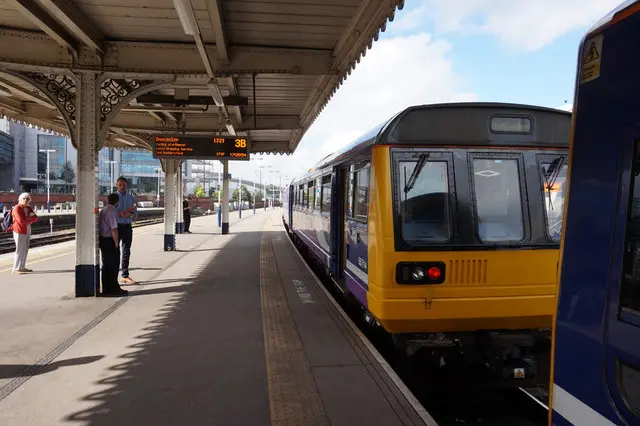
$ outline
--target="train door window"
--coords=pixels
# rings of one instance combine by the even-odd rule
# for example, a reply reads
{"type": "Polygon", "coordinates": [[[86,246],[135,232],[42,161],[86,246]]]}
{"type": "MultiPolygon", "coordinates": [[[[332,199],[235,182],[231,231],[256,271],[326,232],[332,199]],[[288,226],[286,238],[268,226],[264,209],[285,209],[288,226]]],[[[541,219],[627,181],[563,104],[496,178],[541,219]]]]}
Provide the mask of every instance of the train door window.
{"type": "Polygon", "coordinates": [[[544,201],[544,206],[546,214],[547,232],[548,237],[555,241],[560,241],[562,228],[564,202],[566,191],[566,180],[568,168],[567,160],[566,156],[558,156],[554,158],[548,157],[540,160],[540,170],[542,178],[544,201]]]}
{"type": "Polygon", "coordinates": [[[519,241],[523,240],[525,235],[520,183],[520,177],[518,159],[514,158],[480,158],[476,156],[472,161],[477,227],[478,234],[482,242],[494,242],[519,241]]]}
{"type": "Polygon", "coordinates": [[[315,194],[314,199],[315,201],[314,206],[314,210],[319,211],[321,208],[321,188],[322,190],[321,182],[321,178],[318,178],[314,180],[315,188],[315,194]]]}
{"type": "Polygon", "coordinates": [[[632,311],[636,315],[640,315],[640,141],[636,141],[635,146],[635,156],[632,168],[631,180],[629,190],[629,197],[623,263],[623,274],[622,278],[620,302],[621,314],[626,310],[632,311]]]}
{"type": "Polygon", "coordinates": [[[369,194],[370,164],[367,163],[362,166],[356,168],[353,180],[354,189],[353,194],[353,218],[362,221],[366,221],[368,216],[369,194]]]}
{"type": "Polygon", "coordinates": [[[299,185],[299,192],[298,190],[299,196],[299,207],[304,208],[306,201],[306,195],[304,187],[304,184],[300,184],[302,185],[299,185]]]}
{"type": "Polygon", "coordinates": [[[307,183],[307,192],[308,202],[306,206],[308,209],[313,210],[314,204],[315,195],[314,186],[314,181],[311,181],[307,183]]]}
{"type": "Polygon", "coordinates": [[[321,198],[321,212],[330,212],[331,200],[331,175],[327,175],[322,177],[321,198]]]}
{"type": "Polygon", "coordinates": [[[395,179],[395,192],[399,197],[399,218],[401,226],[401,234],[404,241],[410,244],[439,243],[449,241],[451,237],[450,172],[450,161],[448,157],[439,153],[431,153],[424,152],[417,154],[404,154],[398,157],[394,173],[395,179]]]}

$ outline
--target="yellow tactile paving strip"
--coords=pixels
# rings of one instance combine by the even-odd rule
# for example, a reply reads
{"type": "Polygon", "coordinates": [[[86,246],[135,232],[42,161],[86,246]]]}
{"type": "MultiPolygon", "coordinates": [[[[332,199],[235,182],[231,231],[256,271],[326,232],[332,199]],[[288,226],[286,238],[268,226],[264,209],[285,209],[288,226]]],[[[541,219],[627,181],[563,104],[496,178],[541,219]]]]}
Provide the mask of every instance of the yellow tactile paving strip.
{"type": "MultiPolygon", "coordinates": [[[[286,296],[274,254],[270,233],[262,233],[260,252],[260,283],[261,305],[268,386],[271,426],[298,425],[302,426],[329,425],[324,408],[303,348],[286,296]]],[[[279,216],[273,214],[265,225],[265,230],[270,229],[279,216]]]]}

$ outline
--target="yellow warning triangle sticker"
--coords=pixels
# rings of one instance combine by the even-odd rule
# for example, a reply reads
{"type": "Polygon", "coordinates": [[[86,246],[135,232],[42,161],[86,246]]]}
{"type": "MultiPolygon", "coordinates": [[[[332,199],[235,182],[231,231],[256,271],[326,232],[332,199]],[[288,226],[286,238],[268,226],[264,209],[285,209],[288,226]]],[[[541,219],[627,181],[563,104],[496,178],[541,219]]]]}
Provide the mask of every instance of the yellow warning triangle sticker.
{"type": "Polygon", "coordinates": [[[592,41],[588,50],[584,58],[583,63],[584,64],[594,61],[600,58],[595,42],[592,41]]]}

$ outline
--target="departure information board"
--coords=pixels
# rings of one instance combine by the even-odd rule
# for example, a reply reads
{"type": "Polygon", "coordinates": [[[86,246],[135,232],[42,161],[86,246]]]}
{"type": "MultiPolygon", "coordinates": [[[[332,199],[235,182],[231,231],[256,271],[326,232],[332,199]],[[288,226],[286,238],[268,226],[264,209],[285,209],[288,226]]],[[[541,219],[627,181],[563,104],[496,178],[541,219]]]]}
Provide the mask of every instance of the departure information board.
{"type": "Polygon", "coordinates": [[[153,158],[196,159],[241,160],[248,161],[250,158],[250,142],[247,137],[235,136],[192,136],[178,135],[170,136],[164,135],[155,137],[155,144],[153,152],[153,158]]]}

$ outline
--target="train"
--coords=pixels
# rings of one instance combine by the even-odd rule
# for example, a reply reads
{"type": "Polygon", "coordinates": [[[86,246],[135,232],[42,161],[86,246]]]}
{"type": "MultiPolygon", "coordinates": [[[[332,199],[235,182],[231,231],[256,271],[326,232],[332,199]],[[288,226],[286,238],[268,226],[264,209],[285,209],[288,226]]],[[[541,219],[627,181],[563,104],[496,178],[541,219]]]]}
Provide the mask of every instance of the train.
{"type": "Polygon", "coordinates": [[[522,104],[481,102],[422,105],[408,107],[338,151],[326,157],[287,185],[283,198],[283,222],[293,240],[305,248],[343,296],[355,301],[368,325],[384,330],[398,350],[408,354],[426,350],[437,369],[450,362],[488,366],[492,377],[501,382],[548,384],[552,325],[556,302],[557,276],[571,120],[571,112],[522,104]]]}
{"type": "Polygon", "coordinates": [[[566,202],[565,229],[562,237],[558,300],[553,337],[553,367],[549,424],[557,426],[578,425],[640,425],[640,121],[640,83],[634,71],[640,64],[636,42],[640,43],[640,1],[626,1],[601,20],[583,37],[579,48],[567,185],[571,187],[566,202]]]}

